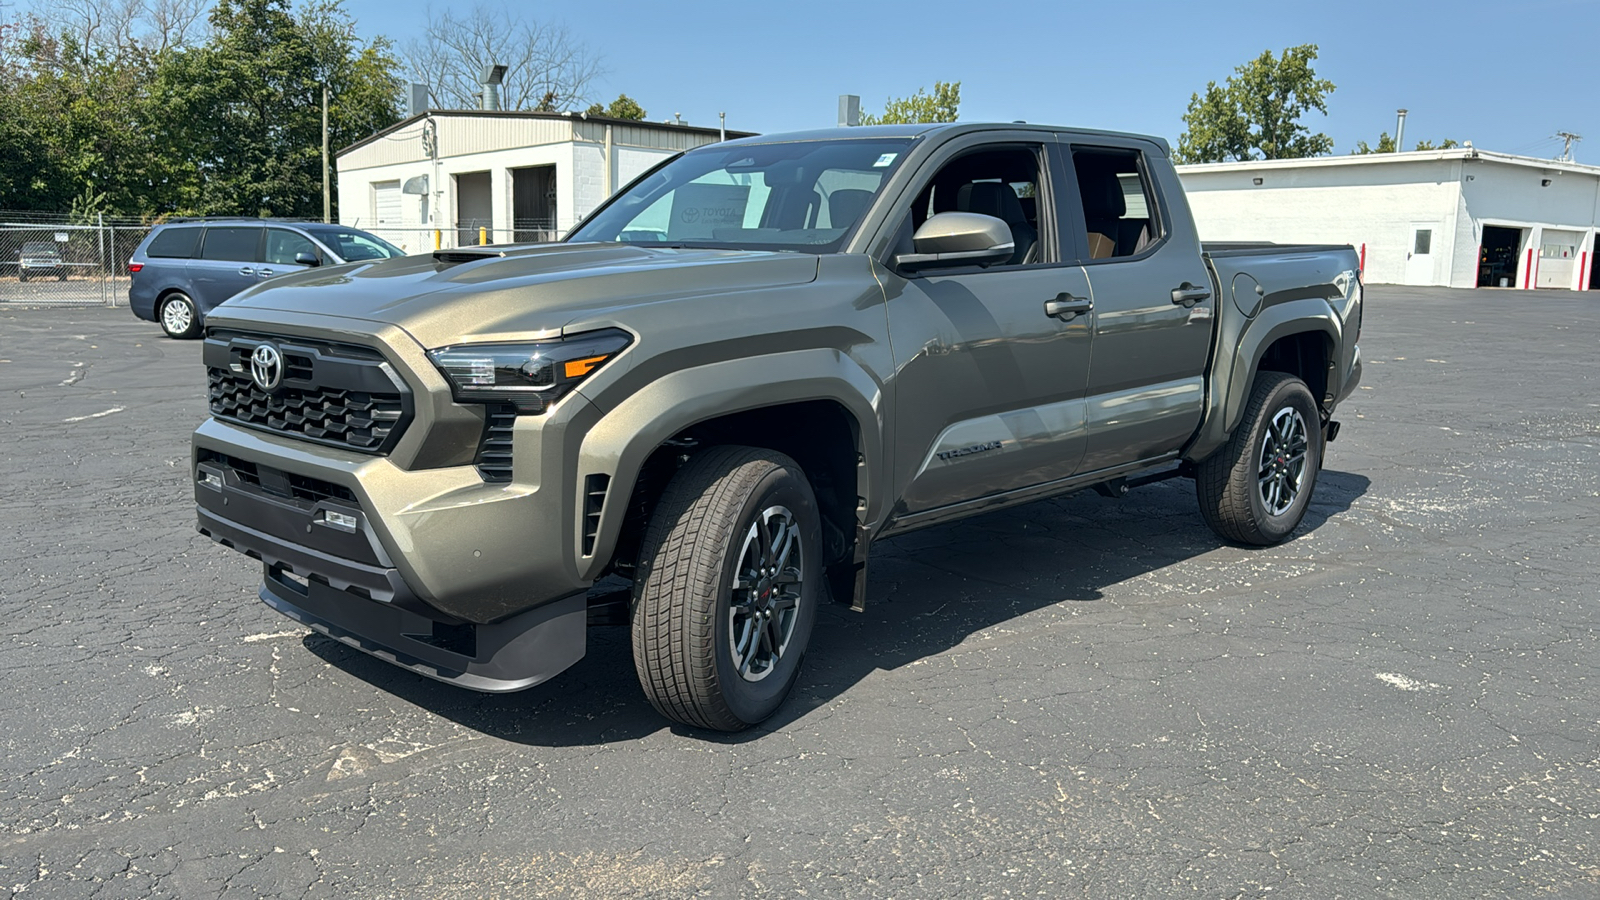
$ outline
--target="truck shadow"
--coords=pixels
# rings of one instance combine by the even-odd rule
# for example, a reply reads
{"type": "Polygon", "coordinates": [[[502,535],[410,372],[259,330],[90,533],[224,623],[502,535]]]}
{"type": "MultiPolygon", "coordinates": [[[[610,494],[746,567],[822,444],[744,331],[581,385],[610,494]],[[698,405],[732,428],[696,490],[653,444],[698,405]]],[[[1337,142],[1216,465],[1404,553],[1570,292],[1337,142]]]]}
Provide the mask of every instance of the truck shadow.
{"type": "MultiPolygon", "coordinates": [[[[777,715],[760,727],[730,736],[671,725],[639,693],[626,627],[590,627],[585,659],[550,682],[517,695],[485,695],[446,685],[398,669],[317,634],[305,637],[304,646],[327,662],[393,695],[486,735],[532,746],[587,746],[634,740],[664,730],[722,743],[741,743],[784,728],[827,704],[876,671],[891,670],[943,653],[982,631],[1058,604],[1094,604],[1108,587],[1214,551],[1242,554],[1275,552],[1229,547],[1203,523],[1189,481],[1172,481],[1141,488],[1116,501],[1087,492],[1006,510],[888,540],[873,546],[868,607],[859,615],[832,603],[821,612],[799,685],[777,715]]],[[[1299,537],[1347,511],[1371,486],[1363,475],[1324,470],[1299,537]]]]}

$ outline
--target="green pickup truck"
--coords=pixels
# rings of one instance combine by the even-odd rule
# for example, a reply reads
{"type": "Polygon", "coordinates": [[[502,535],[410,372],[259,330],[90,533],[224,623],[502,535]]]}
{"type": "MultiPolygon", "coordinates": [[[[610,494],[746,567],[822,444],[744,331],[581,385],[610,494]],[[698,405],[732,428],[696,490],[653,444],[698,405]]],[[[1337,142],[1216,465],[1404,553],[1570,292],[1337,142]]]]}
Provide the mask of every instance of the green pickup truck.
{"type": "Polygon", "coordinates": [[[484,691],[522,690],[553,677],[583,657],[588,622],[612,616],[631,625],[636,672],[649,699],[664,716],[698,727],[737,731],[772,715],[794,683],[821,603],[866,604],[870,550],[876,540],[1008,506],[1090,488],[1114,495],[1161,478],[1192,477],[1205,521],[1230,542],[1265,546],[1287,539],[1306,513],[1340,401],[1358,384],[1362,290],[1356,254],[1347,246],[1202,245],[1161,139],[1018,123],[874,126],[751,138],[690,150],[648,171],[594,212],[561,244],[467,248],[297,272],[247,290],[213,311],[204,336],[211,416],[192,436],[200,531],[263,562],[262,601],[311,628],[425,676],[484,691]],[[632,586],[606,597],[591,589],[601,580],[632,586]]]}

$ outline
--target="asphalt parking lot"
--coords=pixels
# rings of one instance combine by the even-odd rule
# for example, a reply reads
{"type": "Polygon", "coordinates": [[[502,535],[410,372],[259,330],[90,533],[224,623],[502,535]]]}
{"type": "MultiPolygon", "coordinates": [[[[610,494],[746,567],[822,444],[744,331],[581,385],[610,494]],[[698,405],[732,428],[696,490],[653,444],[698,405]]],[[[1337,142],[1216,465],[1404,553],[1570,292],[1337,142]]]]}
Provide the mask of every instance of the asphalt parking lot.
{"type": "Polygon", "coordinates": [[[1079,494],[908,536],[875,546],[868,611],[827,610],[797,693],[766,728],[729,738],[667,727],[638,692],[623,629],[591,629],[588,657],[555,681],[520,695],[484,696],[431,682],[310,634],[256,601],[257,564],[194,533],[187,434],[206,413],[198,344],[174,342],[123,309],[0,309],[0,896],[53,897],[1171,897],[1600,897],[1600,365],[1600,295],[1372,287],[1368,293],[1365,385],[1347,402],[1308,521],[1291,543],[1264,551],[1224,546],[1202,523],[1189,481],[1150,485],[1119,501],[1079,494]]]}

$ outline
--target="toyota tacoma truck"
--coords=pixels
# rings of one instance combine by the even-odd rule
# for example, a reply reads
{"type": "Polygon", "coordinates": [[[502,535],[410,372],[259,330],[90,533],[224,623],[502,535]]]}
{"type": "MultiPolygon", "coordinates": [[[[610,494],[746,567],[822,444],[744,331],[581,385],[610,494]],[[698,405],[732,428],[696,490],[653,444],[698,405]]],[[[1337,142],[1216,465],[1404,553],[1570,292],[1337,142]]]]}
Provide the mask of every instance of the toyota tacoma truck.
{"type": "Polygon", "coordinates": [[[250,288],[209,315],[204,338],[211,415],[192,436],[199,531],[263,562],[262,601],[308,627],[414,672],[475,690],[511,692],[545,682],[582,658],[590,620],[627,622],[638,679],[662,715],[695,727],[737,731],[771,716],[793,686],[822,602],[864,607],[873,542],[976,514],[1089,488],[1111,495],[1170,476],[1193,478],[1203,519],[1229,542],[1267,546],[1287,539],[1306,514],[1340,401],[1358,384],[1362,288],[1357,258],[1349,246],[1202,245],[1162,139],[1015,123],[876,126],[731,140],[682,153],[641,175],[556,244],[467,248],[308,270],[250,288]]]}

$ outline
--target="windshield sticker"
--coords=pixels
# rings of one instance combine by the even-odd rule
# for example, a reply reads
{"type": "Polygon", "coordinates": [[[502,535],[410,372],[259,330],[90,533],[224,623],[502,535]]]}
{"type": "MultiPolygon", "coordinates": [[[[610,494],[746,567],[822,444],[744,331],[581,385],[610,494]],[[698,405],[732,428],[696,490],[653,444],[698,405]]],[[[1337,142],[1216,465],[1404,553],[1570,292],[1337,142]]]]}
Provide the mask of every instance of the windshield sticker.
{"type": "Polygon", "coordinates": [[[898,154],[896,153],[884,153],[873,163],[873,167],[886,167],[892,164],[898,154]]]}

